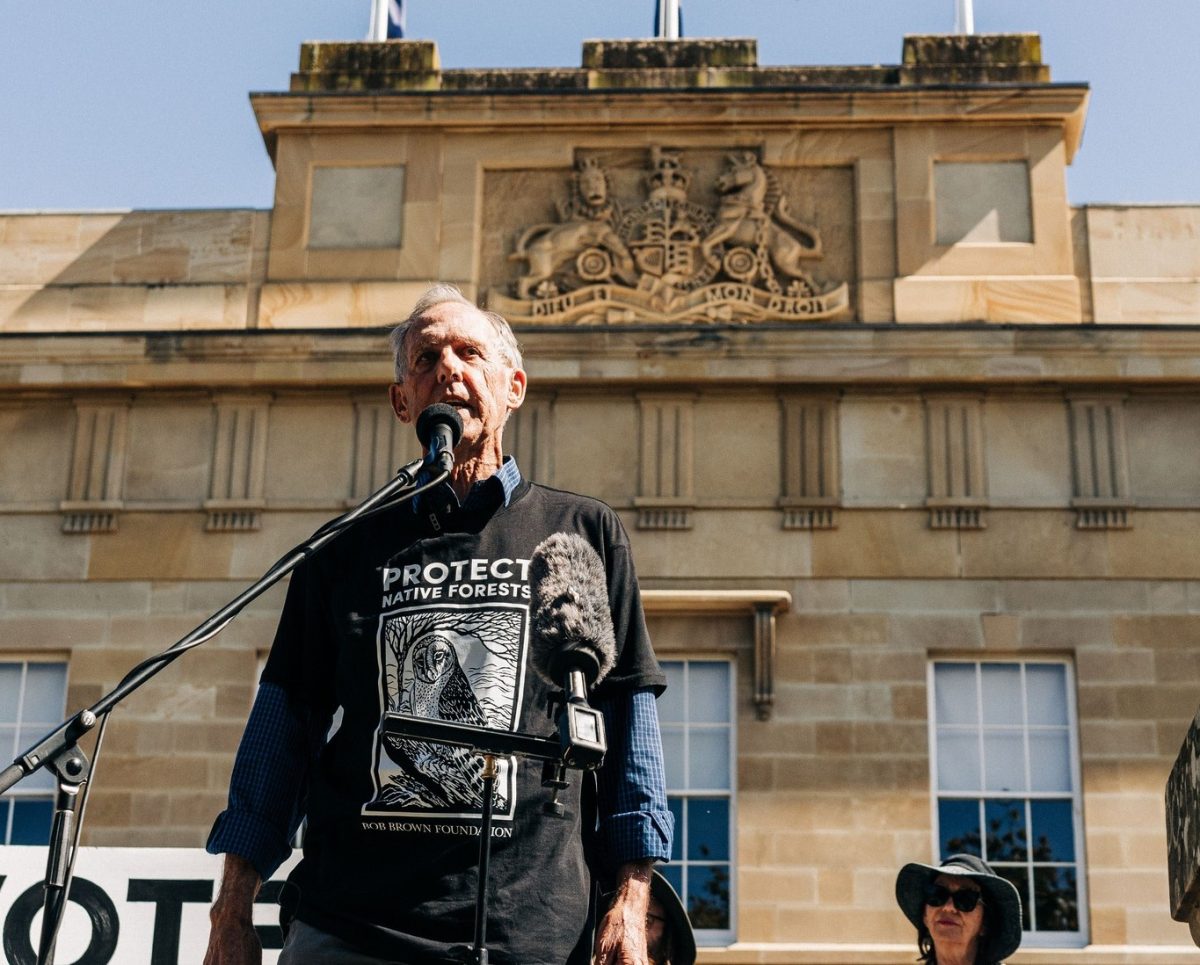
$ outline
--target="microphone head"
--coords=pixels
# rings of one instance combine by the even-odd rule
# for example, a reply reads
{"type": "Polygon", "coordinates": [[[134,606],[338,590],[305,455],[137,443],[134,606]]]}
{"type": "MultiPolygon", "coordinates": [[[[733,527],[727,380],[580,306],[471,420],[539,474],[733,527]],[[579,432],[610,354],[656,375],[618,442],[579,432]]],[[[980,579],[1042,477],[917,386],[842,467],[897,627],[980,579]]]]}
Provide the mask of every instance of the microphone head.
{"type": "Polygon", "coordinates": [[[420,413],[415,426],[418,438],[423,447],[428,448],[432,439],[435,428],[440,425],[448,426],[451,431],[451,450],[458,445],[463,433],[463,420],[455,407],[444,403],[436,403],[427,407],[420,413]]]}
{"type": "Polygon", "coordinates": [[[590,686],[599,685],[616,663],[616,647],[604,567],[595,549],[579,534],[556,533],[541,542],[532,553],[530,565],[533,600],[531,657],[535,671],[551,686],[561,687],[566,672],[580,670],[590,686]]]}

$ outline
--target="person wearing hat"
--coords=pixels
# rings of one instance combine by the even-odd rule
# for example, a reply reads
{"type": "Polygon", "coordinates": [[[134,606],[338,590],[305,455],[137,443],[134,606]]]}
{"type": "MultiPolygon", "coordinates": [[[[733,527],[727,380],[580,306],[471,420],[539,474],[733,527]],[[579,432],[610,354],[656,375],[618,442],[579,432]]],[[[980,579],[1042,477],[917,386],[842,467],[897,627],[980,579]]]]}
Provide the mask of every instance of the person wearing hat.
{"type": "Polygon", "coordinates": [[[694,965],[697,953],[692,926],[680,898],[665,877],[659,871],[654,871],[652,876],[649,902],[646,921],[647,947],[650,965],[694,965]]]}
{"type": "Polygon", "coordinates": [[[1019,947],[1022,935],[1022,914],[1019,894],[1013,884],[998,875],[978,856],[955,853],[938,866],[910,862],[900,870],[896,883],[896,898],[905,915],[916,928],[920,960],[928,965],[999,965],[1019,947]]]}
{"type": "MultiPolygon", "coordinates": [[[[693,930],[682,901],[669,882],[658,870],[653,870],[650,881],[650,891],[645,922],[646,944],[649,965],[694,965],[697,953],[693,930]]],[[[612,899],[613,893],[607,892],[600,895],[601,907],[612,899]]]]}

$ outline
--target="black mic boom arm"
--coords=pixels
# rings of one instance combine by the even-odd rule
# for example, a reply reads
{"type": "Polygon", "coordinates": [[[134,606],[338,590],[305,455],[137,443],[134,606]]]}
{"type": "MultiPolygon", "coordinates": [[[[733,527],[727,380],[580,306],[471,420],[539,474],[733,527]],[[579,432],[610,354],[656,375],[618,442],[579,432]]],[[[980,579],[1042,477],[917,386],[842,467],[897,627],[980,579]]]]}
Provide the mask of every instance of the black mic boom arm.
{"type": "Polygon", "coordinates": [[[466,748],[479,754],[501,756],[513,755],[581,769],[594,769],[602,763],[605,749],[603,717],[600,712],[586,705],[568,704],[567,712],[560,718],[561,738],[556,739],[392,712],[384,713],[380,731],[386,736],[413,739],[466,748]]]}

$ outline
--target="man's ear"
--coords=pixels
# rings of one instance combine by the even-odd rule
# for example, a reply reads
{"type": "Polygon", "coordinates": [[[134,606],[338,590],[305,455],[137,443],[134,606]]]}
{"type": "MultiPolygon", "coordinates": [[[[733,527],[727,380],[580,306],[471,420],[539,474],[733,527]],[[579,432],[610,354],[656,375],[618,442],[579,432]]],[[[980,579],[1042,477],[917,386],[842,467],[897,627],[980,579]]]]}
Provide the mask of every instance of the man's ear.
{"type": "Polygon", "coordinates": [[[401,383],[394,383],[389,386],[389,397],[391,404],[393,410],[400,422],[407,424],[412,421],[409,408],[405,397],[404,388],[401,383]]]}
{"type": "Polygon", "coordinates": [[[512,370],[509,379],[507,404],[510,411],[519,408],[523,402],[526,395],[527,383],[527,375],[523,369],[519,368],[512,370]]]}

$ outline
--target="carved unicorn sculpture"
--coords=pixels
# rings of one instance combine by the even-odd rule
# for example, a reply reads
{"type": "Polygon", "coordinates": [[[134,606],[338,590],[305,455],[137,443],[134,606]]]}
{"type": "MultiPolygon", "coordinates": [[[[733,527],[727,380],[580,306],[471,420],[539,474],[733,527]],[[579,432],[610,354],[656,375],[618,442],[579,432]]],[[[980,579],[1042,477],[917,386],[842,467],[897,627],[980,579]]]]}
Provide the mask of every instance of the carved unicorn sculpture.
{"type": "Polygon", "coordinates": [[[727,154],[728,167],[714,182],[719,199],[716,224],[700,244],[703,255],[711,264],[718,260],[715,250],[718,245],[743,246],[756,254],[764,249],[776,271],[790,277],[804,277],[802,261],[823,256],[822,245],[816,229],[793,218],[787,210],[787,203],[771,176],[760,164],[756,155],[750,152],[727,154]]]}

